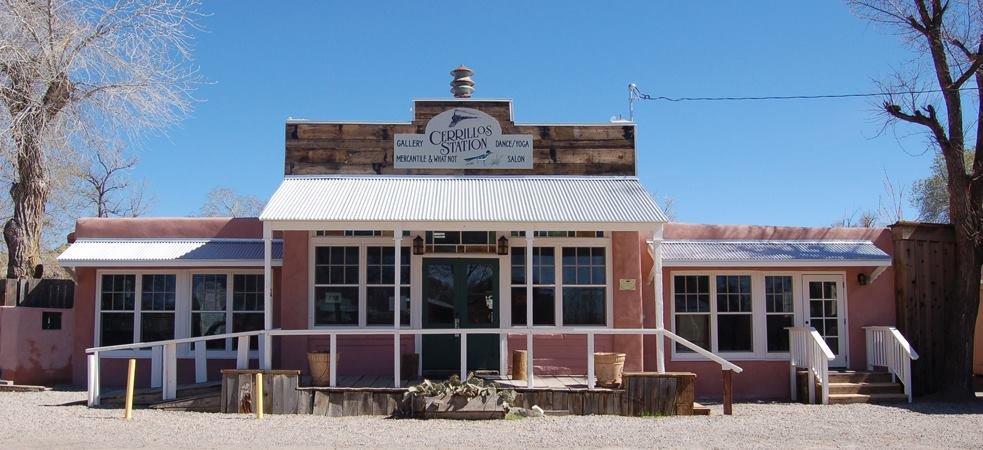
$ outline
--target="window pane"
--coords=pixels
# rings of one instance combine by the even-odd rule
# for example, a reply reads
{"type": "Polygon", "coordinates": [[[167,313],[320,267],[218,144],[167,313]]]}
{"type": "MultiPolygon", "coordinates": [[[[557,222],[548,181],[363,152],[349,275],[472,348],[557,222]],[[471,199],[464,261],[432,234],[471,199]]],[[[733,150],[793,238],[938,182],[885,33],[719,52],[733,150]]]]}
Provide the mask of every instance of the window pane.
{"type": "Polygon", "coordinates": [[[153,313],[143,312],[140,319],[141,323],[140,342],[147,342],[175,339],[174,328],[174,313],[170,312],[164,313],[153,313]]]}
{"type": "Polygon", "coordinates": [[[358,325],[358,287],[316,287],[315,292],[314,312],[316,325],[330,325],[343,324],[358,325]]]}
{"type": "MultiPolygon", "coordinates": [[[[322,285],[332,284],[332,285],[355,284],[359,283],[358,264],[358,247],[344,247],[337,246],[333,247],[316,247],[315,252],[315,284],[322,285]]],[[[381,256],[376,254],[377,258],[381,256]]]]}
{"type": "Polygon", "coordinates": [[[735,276],[716,276],[717,307],[719,312],[751,312],[751,299],[750,276],[744,275],[739,275],[735,276]]]}
{"type": "Polygon", "coordinates": [[[255,274],[238,274],[233,276],[233,311],[263,311],[264,305],[264,279],[263,275],[255,274]]]}
{"type": "Polygon", "coordinates": [[[738,351],[749,352],[753,350],[752,343],[751,315],[747,314],[741,314],[735,315],[717,315],[717,340],[718,350],[722,352],[729,351],[738,351]]]}
{"type": "Polygon", "coordinates": [[[569,285],[604,285],[606,281],[605,266],[605,249],[600,247],[580,247],[578,248],[564,248],[562,253],[563,275],[563,283],[569,285]]]}
{"type": "Polygon", "coordinates": [[[142,311],[174,311],[175,307],[176,292],[176,275],[169,274],[142,275],[141,304],[142,311]]]}
{"type": "Polygon", "coordinates": [[[226,311],[226,304],[227,275],[222,274],[217,275],[213,274],[207,275],[195,274],[192,278],[192,310],[199,311],[226,311]]]}
{"type": "Polygon", "coordinates": [[[673,284],[675,291],[674,304],[676,312],[709,312],[709,295],[708,284],[709,276],[703,275],[688,275],[686,276],[674,276],[673,284]]]}
{"type": "Polygon", "coordinates": [[[580,287],[565,287],[563,290],[563,325],[606,325],[606,315],[605,288],[601,287],[592,287],[588,288],[580,287]]]}
{"type": "Polygon", "coordinates": [[[525,247],[512,247],[510,255],[512,272],[511,281],[512,284],[525,284],[525,247]]]}
{"type": "MultiPolygon", "coordinates": [[[[367,324],[374,325],[393,325],[393,287],[368,287],[366,291],[367,299],[367,324]]],[[[401,325],[409,325],[410,304],[409,291],[409,287],[401,287],[401,294],[402,301],[401,308],[401,325]]]]}
{"type": "Polygon", "coordinates": [[[101,313],[101,326],[100,345],[103,346],[125,344],[133,343],[134,325],[134,313],[101,313]]]}
{"type": "Polygon", "coordinates": [[[793,302],[792,277],[788,276],[765,276],[766,312],[793,312],[793,302]]]}
{"type": "Polygon", "coordinates": [[[527,292],[525,287],[513,287],[511,291],[511,308],[512,324],[518,326],[527,324],[526,317],[526,294],[527,292]]]}
{"type": "Polygon", "coordinates": [[[785,328],[793,326],[794,319],[794,315],[768,315],[766,320],[767,324],[767,348],[768,352],[789,352],[789,331],[785,328]]]}
{"type": "MultiPolygon", "coordinates": [[[[677,315],[675,319],[675,329],[677,334],[700,347],[708,350],[710,349],[709,340],[709,315],[703,314],[687,314],[685,315],[677,315]]],[[[693,352],[692,350],[677,343],[677,352],[693,352]]]]}
{"type": "MultiPolygon", "coordinates": [[[[233,332],[254,331],[263,329],[264,325],[264,317],[263,313],[257,313],[253,312],[243,313],[237,312],[233,314],[233,332]]],[[[258,340],[257,336],[250,336],[250,349],[254,350],[258,349],[258,340]]],[[[232,349],[235,350],[238,348],[238,339],[232,339],[232,349]]]]}
{"type": "Polygon", "coordinates": [[[134,310],[135,302],[135,275],[130,275],[119,274],[115,275],[102,275],[101,309],[108,311],[130,311],[134,310]]]}
{"type": "MultiPolygon", "coordinates": [[[[226,316],[224,312],[211,312],[209,313],[192,313],[191,322],[192,320],[192,336],[206,336],[226,333],[226,316]]],[[[225,349],[225,340],[212,340],[206,342],[206,349],[225,349]]]]}
{"type": "Polygon", "coordinates": [[[533,304],[533,317],[534,325],[555,325],[555,290],[551,287],[534,287],[533,292],[534,297],[533,304]]]}

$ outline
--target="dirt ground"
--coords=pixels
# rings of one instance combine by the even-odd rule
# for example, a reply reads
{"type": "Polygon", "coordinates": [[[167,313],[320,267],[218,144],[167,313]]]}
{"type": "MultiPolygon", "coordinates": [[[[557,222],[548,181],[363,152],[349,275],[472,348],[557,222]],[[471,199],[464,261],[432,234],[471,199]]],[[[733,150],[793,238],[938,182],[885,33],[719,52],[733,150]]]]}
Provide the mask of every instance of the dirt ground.
{"type": "Polygon", "coordinates": [[[467,447],[517,448],[530,447],[794,447],[916,447],[983,448],[983,402],[959,404],[917,402],[913,405],[831,405],[827,406],[767,403],[735,404],[733,416],[722,416],[718,406],[709,417],[632,418],[611,416],[574,416],[476,422],[401,420],[373,417],[330,418],[317,416],[268,416],[262,422],[246,415],[236,415],[136,410],[132,421],[124,421],[119,409],[90,409],[83,406],[84,391],[55,391],[38,393],[0,393],[0,448],[163,448],[354,447],[428,447],[432,448],[467,447]]]}

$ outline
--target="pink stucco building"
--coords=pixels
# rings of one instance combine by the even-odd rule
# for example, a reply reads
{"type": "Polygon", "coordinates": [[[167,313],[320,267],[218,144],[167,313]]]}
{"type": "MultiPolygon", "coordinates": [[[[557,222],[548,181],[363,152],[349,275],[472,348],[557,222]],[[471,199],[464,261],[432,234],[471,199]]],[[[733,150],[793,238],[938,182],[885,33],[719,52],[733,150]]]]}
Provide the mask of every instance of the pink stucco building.
{"type": "Polygon", "coordinates": [[[734,379],[734,395],[746,399],[788,399],[792,390],[790,329],[808,329],[808,345],[829,348],[829,368],[868,368],[866,326],[892,326],[895,320],[890,232],[885,229],[812,228],[671,224],[635,175],[635,124],[625,122],[569,125],[514,123],[510,100],[416,100],[412,122],[393,124],[296,121],[286,123],[285,178],[259,218],[182,218],[78,219],[71,245],[59,259],[77,281],[73,309],[63,311],[61,330],[36,330],[39,309],[0,309],[0,364],[4,378],[26,383],[68,382],[92,387],[120,385],[126,358],[137,357],[140,383],[172,389],[174,385],[217,379],[219,369],[244,365],[308,370],[307,352],[333,350],[338,357],[332,376],[383,375],[399,385],[398,367],[408,364],[424,377],[477,370],[508,373],[513,349],[532,350],[528,363],[534,375],[592,376],[591,352],[612,351],[626,353],[626,371],[689,371],[697,374],[697,396],[719,396],[721,368],[742,370],[734,379]],[[135,342],[154,343],[143,349],[133,349],[135,342]]]}

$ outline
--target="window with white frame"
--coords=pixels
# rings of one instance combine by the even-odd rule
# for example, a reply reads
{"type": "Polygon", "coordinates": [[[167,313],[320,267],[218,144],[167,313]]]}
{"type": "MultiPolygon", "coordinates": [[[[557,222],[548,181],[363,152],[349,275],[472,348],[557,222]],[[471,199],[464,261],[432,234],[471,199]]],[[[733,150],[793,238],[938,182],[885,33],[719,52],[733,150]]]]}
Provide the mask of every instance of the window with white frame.
{"type": "MultiPolygon", "coordinates": [[[[233,279],[232,300],[232,333],[264,329],[264,274],[234,274],[233,279]]],[[[258,337],[254,336],[250,338],[250,349],[258,349],[258,337]]],[[[232,340],[232,347],[234,351],[238,345],[238,340],[232,340]]]]}
{"type": "Polygon", "coordinates": [[[794,309],[793,276],[781,275],[783,276],[765,276],[766,339],[768,352],[789,352],[789,333],[787,328],[794,326],[794,309]]]}
{"type": "Polygon", "coordinates": [[[604,247],[563,247],[562,252],[562,312],[564,325],[606,325],[606,253],[604,247]]]}
{"type": "Polygon", "coordinates": [[[176,279],[175,274],[147,274],[139,277],[135,274],[105,274],[101,276],[99,345],[103,346],[171,339],[175,337],[176,279]]]}
{"type": "Polygon", "coordinates": [[[315,325],[359,325],[359,246],[326,246],[315,248],[314,283],[314,312],[313,317],[315,325]]]}
{"type": "MultiPolygon", "coordinates": [[[[533,247],[533,300],[532,304],[533,316],[533,325],[556,325],[555,310],[556,274],[555,247],[533,247]]],[[[524,326],[527,322],[526,308],[527,292],[526,247],[511,247],[511,313],[513,326],[524,326]]]]}
{"type": "MultiPolygon", "coordinates": [[[[227,333],[228,309],[228,278],[226,274],[192,274],[191,315],[191,332],[193,337],[215,335],[227,333]]],[[[223,340],[210,340],[206,342],[206,349],[217,350],[226,350],[227,343],[223,340]]]]}
{"type": "Polygon", "coordinates": [[[716,311],[717,351],[724,352],[753,352],[753,347],[751,275],[717,275],[716,280],[716,311]]]}
{"type": "MultiPolygon", "coordinates": [[[[676,275],[673,280],[674,288],[675,332],[676,334],[705,349],[710,350],[710,277],[706,275],[676,275]]],[[[677,343],[676,352],[691,352],[693,351],[677,343]]]]}
{"type": "MultiPolygon", "coordinates": [[[[395,285],[395,247],[388,247],[368,246],[366,250],[366,321],[367,325],[393,325],[394,304],[393,297],[395,285]]],[[[411,251],[409,247],[401,247],[400,258],[400,320],[402,325],[410,325],[410,271],[411,251]]]]}

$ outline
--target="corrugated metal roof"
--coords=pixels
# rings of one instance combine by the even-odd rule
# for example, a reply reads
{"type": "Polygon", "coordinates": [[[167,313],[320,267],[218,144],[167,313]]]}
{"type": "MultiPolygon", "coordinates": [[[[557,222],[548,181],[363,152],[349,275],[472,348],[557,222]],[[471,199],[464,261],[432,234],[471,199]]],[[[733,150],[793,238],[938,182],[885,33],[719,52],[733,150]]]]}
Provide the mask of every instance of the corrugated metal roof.
{"type": "Polygon", "coordinates": [[[795,265],[871,265],[875,266],[890,265],[891,257],[869,241],[832,240],[828,241],[764,240],[666,240],[663,246],[663,260],[665,265],[751,265],[755,264],[772,265],[790,264],[795,265]]]}
{"type": "MultiPolygon", "coordinates": [[[[264,257],[263,241],[258,239],[80,239],[69,246],[58,258],[60,264],[67,267],[86,266],[178,266],[182,265],[239,266],[251,266],[262,265],[264,257]]],[[[282,242],[274,239],[272,249],[272,258],[276,261],[282,260],[282,242]]]]}
{"type": "Polygon", "coordinates": [[[666,218],[652,197],[635,177],[570,176],[288,176],[283,181],[259,217],[265,221],[409,222],[609,223],[646,223],[665,222],[666,218]]]}

